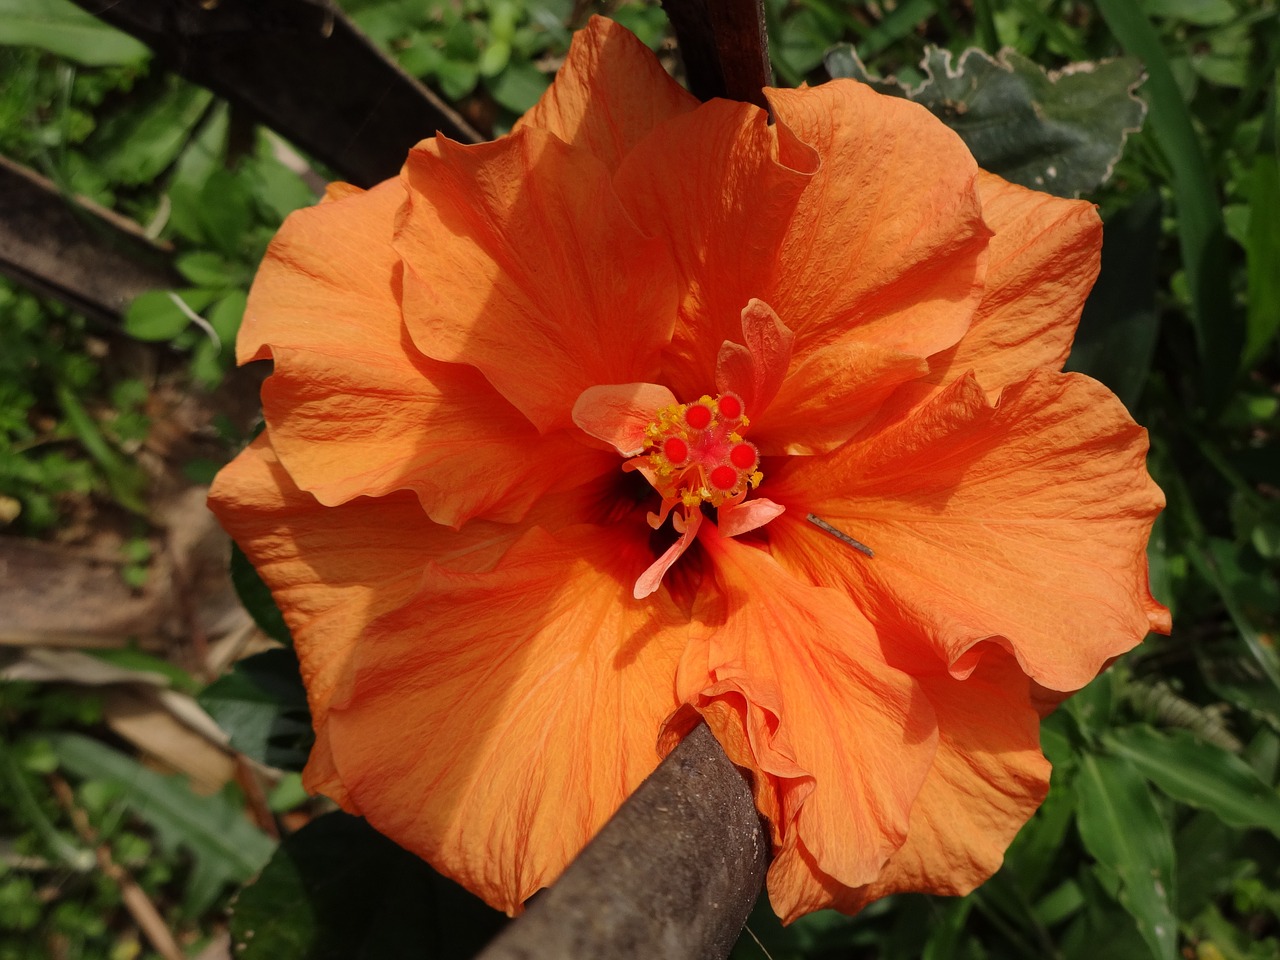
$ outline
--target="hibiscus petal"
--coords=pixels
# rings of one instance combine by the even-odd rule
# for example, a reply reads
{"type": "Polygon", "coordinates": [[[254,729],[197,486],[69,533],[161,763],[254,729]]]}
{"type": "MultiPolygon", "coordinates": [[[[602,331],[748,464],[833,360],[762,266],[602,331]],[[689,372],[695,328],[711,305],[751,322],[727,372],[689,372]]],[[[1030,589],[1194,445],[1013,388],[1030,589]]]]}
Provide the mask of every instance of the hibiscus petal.
{"type": "Polygon", "coordinates": [[[604,165],[586,150],[572,148],[544,131],[528,128],[496,142],[464,147],[439,137],[413,149],[402,175],[409,197],[399,219],[394,244],[404,261],[403,300],[405,323],[418,349],[437,360],[471,364],[542,431],[571,425],[572,405],[585,388],[599,384],[654,381],[659,351],[670,338],[678,298],[673,274],[664,245],[641,234],[621,206],[604,165]]]}
{"type": "Polygon", "coordinates": [[[835,80],[814,88],[766,91],[778,122],[822,156],[822,166],[800,200],[781,249],[781,262],[788,266],[767,293],[761,293],[795,333],[797,358],[819,347],[848,338],[923,357],[955,344],[967,329],[982,292],[983,259],[990,232],[984,224],[975,181],[979,169],[962,141],[918,104],[880,95],[853,80],[835,80]]]}
{"type": "Polygon", "coordinates": [[[429,521],[412,495],[404,494],[377,499],[361,498],[338,507],[326,507],[296,486],[280,462],[265,433],[216,476],[208,503],[224,528],[243,549],[273,593],[293,635],[318,741],[306,774],[308,788],[326,793],[346,806],[349,802],[338,788],[325,730],[331,700],[370,621],[402,606],[417,592],[426,563],[433,560],[464,571],[491,567],[520,533],[520,528],[475,522],[459,533],[429,521]]]}
{"type": "Polygon", "coordinates": [[[821,582],[847,588],[885,636],[924,635],[957,678],[969,675],[989,638],[1010,649],[1029,676],[1052,690],[1077,690],[1094,677],[1108,659],[1137,645],[1149,629],[1168,630],[1168,613],[1149,596],[1145,550],[1150,528],[1165,501],[1145,470],[1146,435],[1107,389],[1086,377],[1043,372],[1007,390],[993,407],[972,375],[958,380],[893,428],[851,443],[824,457],[791,459],[771,475],[770,496],[788,508],[768,529],[772,551],[785,565],[821,582]],[[874,559],[865,557],[803,520],[810,512],[874,549],[874,559]]]}
{"type": "Polygon", "coordinates": [[[354,659],[345,700],[330,711],[331,739],[343,780],[368,821],[499,908],[515,913],[530,894],[550,883],[658,762],[657,731],[676,706],[672,680],[688,624],[663,591],[640,603],[631,598],[631,584],[648,559],[647,537],[623,538],[613,528],[592,526],[563,531],[555,537],[534,530],[490,573],[470,574],[432,568],[409,604],[371,624],[354,659]]]}
{"type": "Polygon", "coordinates": [[[913,679],[887,665],[872,627],[845,594],[794,579],[762,549],[717,536],[713,530],[701,539],[724,601],[723,621],[710,623],[706,640],[692,644],[681,668],[679,694],[705,717],[734,762],[754,771],[758,805],[773,814],[775,856],[768,875],[770,897],[779,913],[788,914],[790,901],[812,873],[801,852],[808,851],[824,873],[851,887],[875,880],[887,859],[906,839],[909,810],[932,762],[936,741],[933,711],[913,679]]]}
{"type": "Polygon", "coordinates": [[[783,506],[763,497],[753,497],[745,502],[735,503],[731,501],[726,502],[718,511],[718,528],[721,535],[727,537],[739,536],[766,525],[785,510],[783,506]]]}
{"type": "Polygon", "coordinates": [[[583,30],[575,33],[570,49],[552,84],[537,104],[520,119],[514,129],[528,127],[548,131],[573,146],[591,151],[611,172],[617,168],[624,156],[660,122],[698,107],[698,100],[678,85],[666,72],[652,52],[630,32],[612,20],[594,15],[583,30]]]}
{"type": "Polygon", "coordinates": [[[825,452],[843,443],[877,417],[884,400],[902,385],[928,373],[928,362],[922,358],[853,339],[809,351],[794,368],[769,406],[751,424],[751,439],[764,455],[802,455],[825,452]]]}
{"type": "Polygon", "coordinates": [[[601,385],[587,388],[575,402],[572,412],[574,422],[587,434],[610,445],[621,455],[629,457],[639,455],[650,442],[646,429],[654,422],[658,411],[677,402],[673,394],[664,386],[644,383],[601,385]]]}
{"type": "MultiPolygon", "coordinates": [[[[817,156],[783,130],[769,125],[766,112],[752,105],[718,99],[660,125],[625,158],[614,180],[630,213],[646,232],[661,237],[674,256],[685,294],[662,378],[679,397],[698,397],[715,384],[716,362],[722,343],[742,338],[742,311],[753,297],[762,297],[780,266],[779,245],[799,196],[817,168],[817,156]]],[[[781,313],[781,321],[789,325],[792,319],[781,313]]]]}
{"type": "Polygon", "coordinates": [[[1066,200],[1006,182],[999,177],[983,172],[978,181],[985,221],[995,232],[988,249],[986,285],[971,327],[958,345],[930,359],[935,379],[945,383],[972,369],[993,400],[1004,386],[1022,380],[1038,367],[1060,370],[1067,357],[1083,305],[1099,270],[1103,227],[1093,204],[1084,201],[1066,200]]]}
{"type": "Polygon", "coordinates": [[[898,892],[925,892],[947,895],[966,895],[998,870],[1010,842],[1042,802],[1048,790],[1050,766],[1040,751],[1039,716],[1029,700],[1029,682],[1011,657],[995,651],[963,682],[940,672],[918,678],[937,716],[940,736],[934,763],[913,806],[906,843],[892,855],[875,883],[843,892],[833,905],[852,913],[874,900],[898,892]]]}
{"type": "Polygon", "coordinates": [[[271,356],[276,364],[261,393],[272,444],[296,482],[327,506],[406,489],[416,492],[423,507],[437,522],[458,525],[475,515],[515,521],[546,491],[587,480],[613,468],[610,458],[590,450],[566,434],[544,438],[472,368],[434,361],[420,355],[405,336],[394,276],[398,258],[391,246],[392,223],[405,195],[398,181],[389,181],[366,193],[359,191],[292,215],[273,241],[251,292],[237,348],[240,362],[271,356]]]}
{"type": "Polygon", "coordinates": [[[793,335],[768,304],[753,298],[741,312],[742,344],[726,340],[721,346],[716,367],[716,383],[718,392],[734,392],[743,400],[747,415],[754,417],[766,410],[786,379],[792,351],[793,335]]]}

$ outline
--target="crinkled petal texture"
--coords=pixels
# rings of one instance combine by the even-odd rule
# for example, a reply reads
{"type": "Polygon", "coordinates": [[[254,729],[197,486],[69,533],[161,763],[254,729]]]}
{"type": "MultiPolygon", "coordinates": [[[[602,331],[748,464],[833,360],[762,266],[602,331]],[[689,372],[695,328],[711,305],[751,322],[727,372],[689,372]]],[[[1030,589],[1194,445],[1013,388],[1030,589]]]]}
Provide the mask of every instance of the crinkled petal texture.
{"type": "Polygon", "coordinates": [[[391,180],[366,193],[350,187],[342,198],[293,213],[272,243],[252,289],[236,352],[241,362],[271,356],[275,367],[262,392],[264,412],[275,451],[295,482],[329,506],[404,489],[413,490],[432,519],[455,526],[476,515],[515,520],[546,491],[615,467],[565,433],[545,438],[472,367],[433,361],[412,347],[401,319],[399,259],[392,246],[394,221],[407,196],[399,183],[391,180]]]}
{"type": "Polygon", "coordinates": [[[855,440],[825,458],[793,458],[775,472],[769,495],[787,509],[770,527],[771,547],[783,564],[816,582],[846,588],[881,631],[899,637],[919,637],[958,679],[970,674],[991,642],[1010,651],[1029,677],[1051,690],[1077,690],[1094,677],[1109,659],[1128,650],[1150,630],[1165,627],[1167,614],[1149,595],[1145,543],[1164,498],[1144,470],[1145,434],[1104,386],[1082,376],[1042,372],[1006,389],[993,405],[972,375],[958,379],[892,427],[855,440]],[[814,514],[875,550],[874,559],[862,556],[834,537],[815,536],[807,515],[814,514]]]}
{"type": "Polygon", "coordinates": [[[764,550],[712,535],[704,538],[719,594],[702,612],[706,639],[691,644],[680,669],[681,697],[704,716],[734,762],[753,770],[757,804],[770,821],[775,854],[767,879],[774,909],[787,921],[829,903],[825,883],[851,888],[875,881],[891,854],[906,841],[910,809],[930,769],[938,743],[935,714],[916,681],[887,664],[872,627],[845,594],[791,577],[764,550]]]}
{"type": "Polygon", "coordinates": [[[419,592],[403,607],[371,623],[354,656],[349,682],[329,711],[330,744],[353,802],[370,821],[502,909],[515,912],[526,897],[550,883],[657,763],[657,732],[676,705],[673,679],[688,621],[663,593],[642,602],[631,598],[631,586],[644,561],[639,541],[620,543],[599,526],[573,527],[554,536],[535,530],[513,547],[496,569],[478,575],[429,566],[419,592]]]}
{"type": "Polygon", "coordinates": [[[210,504],[270,585],[293,633],[318,737],[303,782],[371,822],[503,910],[516,911],[527,896],[549,883],[660,760],[657,742],[662,723],[677,707],[673,683],[689,620],[664,589],[642,604],[631,597],[632,583],[648,563],[647,537],[620,537],[616,528],[584,523],[580,501],[547,499],[520,524],[472,521],[459,533],[429,520],[412,494],[360,499],[328,508],[293,483],[264,435],[218,476],[210,504]]]}
{"type": "Polygon", "coordinates": [[[345,186],[285,222],[254,282],[237,356],[275,361],[262,395],[268,428],[215,482],[210,504],[269,584],[293,631],[318,737],[304,780],[508,912],[555,877],[691,724],[704,718],[732,760],[748,770],[774,846],[768,892],[785,920],[828,905],[851,911],[893,891],[967,892],[989,875],[1046,790],[1048,770],[1038,746],[1038,708],[1078,688],[1169,617],[1148,592],[1144,544],[1163,499],[1144,471],[1145,433],[1099,383],[1059,372],[1098,264],[1101,225],[1091,204],[1046,197],[980,172],[958,138],[921,108],[848,81],[768,93],[774,119],[748,103],[695,103],[625,29],[597,18],[576,38],[554,85],[508,138],[472,147],[435,137],[414,148],[400,177],[366,192],[345,186]],[[641,461],[659,412],[719,391],[743,400],[765,487],[736,493],[717,514],[656,494],[641,461]]]}

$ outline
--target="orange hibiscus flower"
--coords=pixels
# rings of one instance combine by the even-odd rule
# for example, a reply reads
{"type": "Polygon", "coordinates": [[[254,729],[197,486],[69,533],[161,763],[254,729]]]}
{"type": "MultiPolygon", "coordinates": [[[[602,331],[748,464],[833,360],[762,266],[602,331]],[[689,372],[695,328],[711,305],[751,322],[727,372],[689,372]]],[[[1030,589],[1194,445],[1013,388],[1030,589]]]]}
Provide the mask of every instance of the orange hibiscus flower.
{"type": "Polygon", "coordinates": [[[304,781],[508,912],[550,882],[700,716],[752,781],[774,845],[768,892],[784,919],[827,905],[851,910],[895,890],[964,893],[987,877],[1047,789],[1035,704],[1042,687],[1063,697],[1169,618],[1149,594],[1144,545],[1163,498],[1144,470],[1145,433],[1102,385],[1059,372],[1099,261],[1100,225],[1092,205],[1039,195],[979,171],[959,139],[921,108],[849,81],[768,93],[774,119],[747,103],[693,100],[630,33],[599,18],[578,36],[553,86],[510,136],[472,147],[434,137],[413,150],[400,177],[365,192],[342,184],[282,227],[255,282],[237,349],[240,361],[274,360],[262,397],[268,429],[217,478],[210,503],[269,584],[294,634],[318,737],[304,781]]]}

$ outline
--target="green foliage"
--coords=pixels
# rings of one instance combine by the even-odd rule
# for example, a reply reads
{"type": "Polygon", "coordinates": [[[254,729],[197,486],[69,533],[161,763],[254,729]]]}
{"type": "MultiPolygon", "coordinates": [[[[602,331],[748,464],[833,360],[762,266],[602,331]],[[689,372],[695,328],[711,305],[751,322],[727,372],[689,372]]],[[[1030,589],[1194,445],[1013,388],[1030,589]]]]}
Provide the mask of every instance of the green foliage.
{"type": "Polygon", "coordinates": [[[407,958],[429,957],[441,960],[464,960],[473,956],[507,919],[433,871],[425,863],[372,830],[363,820],[338,812],[317,819],[285,841],[255,882],[241,891],[232,916],[232,932],[238,956],[246,960],[278,960],[289,957],[311,960],[345,960],[351,957],[407,958]]]}
{"type": "MultiPolygon", "coordinates": [[[[128,874],[182,940],[201,907],[219,916],[230,886],[250,874],[249,856],[264,863],[272,845],[248,825],[239,802],[229,794],[198,798],[178,778],[164,778],[98,742],[60,729],[92,727],[102,722],[100,698],[82,689],[13,682],[0,685],[0,835],[4,838],[0,879],[0,960],[40,960],[53,956],[77,956],[91,960],[140,956],[143,948],[117,883],[99,869],[95,845],[104,844],[114,864],[128,874]],[[71,818],[72,808],[85,820],[77,825],[71,818]],[[92,842],[80,833],[85,826],[92,831],[92,842]]],[[[154,668],[155,660],[134,660],[154,668]]]]}
{"type": "MultiPolygon", "coordinates": [[[[1280,626],[1280,451],[1275,430],[1280,413],[1280,17],[1270,0],[1037,0],[847,4],[824,0],[767,0],[774,69],[781,84],[824,81],[827,69],[887,77],[953,124],[985,164],[1015,179],[1096,200],[1106,221],[1102,274],[1084,313],[1068,367],[1105,381],[1152,434],[1151,469],[1170,502],[1149,547],[1153,590],[1175,610],[1174,636],[1150,641],[1045,722],[1041,741],[1055,768],[1050,794],[991,881],[964,899],[897,895],[852,918],[820,912],[783,929],[762,903],[734,956],[788,958],[980,958],[1280,960],[1280,664],[1274,641],[1280,626]],[[1138,94],[1150,112],[1117,161],[1121,132],[1137,126],[1135,61],[1148,75],[1138,94]]],[[[315,200],[304,162],[273,134],[249,127],[217,98],[152,64],[144,49],[63,0],[0,0],[0,152],[38,169],[63,189],[111,206],[172,246],[181,286],[140,296],[123,321],[130,337],[170,348],[193,386],[216,387],[228,367],[249,281],[272,233],[290,211],[315,200]]],[[[265,863],[271,847],[230,797],[203,798],[99,742],[50,733],[98,723],[95,702],[19,684],[4,687],[0,707],[22,723],[0,735],[0,826],[18,856],[51,866],[0,873],[0,960],[42,955],[8,945],[59,936],[86,958],[121,952],[118,895],[95,878],[91,854],[48,789],[48,777],[68,772],[79,804],[147,891],[194,913],[265,863]],[[47,901],[49,869],[69,894],[47,901]]],[[[149,378],[104,362],[102,331],[83,319],[0,285],[0,513],[22,534],[52,531],[66,505],[84,497],[138,511],[146,489],[131,455],[148,433],[149,378]]],[[[247,957],[470,955],[494,928],[496,918],[356,820],[334,814],[292,835],[237,904],[233,927],[247,957]]],[[[408,71],[455,101],[477,127],[500,134],[542,93],[569,41],[570,0],[350,1],[343,8],[408,71]]],[[[296,772],[308,746],[306,709],[292,652],[279,650],[250,659],[204,689],[200,701],[249,757],[296,772]]],[[[259,627],[287,646],[290,634],[256,573],[237,553],[231,576],[259,627]]],[[[610,12],[657,49],[666,38],[662,9],[635,2],[610,12]]],[[[126,575],[141,583],[151,545],[143,526],[127,543],[126,575]]],[[[300,803],[300,780],[291,774],[269,796],[273,811],[300,803]]]]}
{"type": "Polygon", "coordinates": [[[234,748],[247,756],[278,769],[300,771],[305,764],[314,740],[305,691],[301,680],[297,658],[291,650],[270,650],[238,662],[232,673],[214,682],[201,693],[199,701],[223,730],[229,734],[234,748]]]}
{"type": "Polygon", "coordinates": [[[180,847],[191,855],[191,871],[186,890],[185,907],[192,916],[206,911],[226,886],[242,883],[258,871],[271,855],[273,843],[245,819],[239,806],[222,795],[204,797],[194,794],[183,778],[162,776],[96,741],[77,734],[63,734],[48,738],[61,766],[76,776],[105,785],[98,807],[127,810],[151,825],[162,850],[171,853],[180,847]]]}
{"type": "Polygon", "coordinates": [[[0,0],[0,44],[32,46],[88,66],[105,66],[135,64],[149,56],[146,47],[135,39],[112,28],[68,0],[0,0]]]}
{"type": "Polygon", "coordinates": [[[966,51],[953,65],[951,52],[932,47],[920,66],[927,78],[916,87],[905,87],[894,80],[877,80],[869,75],[851,44],[829,50],[823,62],[832,77],[854,77],[882,92],[921,103],[958,133],[981,166],[1013,182],[1061,196],[1074,197],[1105,183],[1122,151],[1126,136],[1141,129],[1146,106],[1132,94],[1143,78],[1139,64],[1131,59],[1072,64],[1072,70],[1054,75],[1012,49],[994,59],[975,48],[966,51]]]}
{"type": "Polygon", "coordinates": [[[45,308],[35,298],[0,283],[0,316],[4,317],[5,350],[0,351],[0,497],[14,505],[6,519],[21,530],[36,533],[51,528],[59,518],[60,504],[70,497],[94,495],[110,499],[132,512],[144,512],[145,476],[125,453],[144,437],[150,423],[145,413],[146,387],[137,380],[117,380],[110,389],[109,404],[95,403],[92,411],[81,397],[106,392],[103,370],[87,349],[89,334],[83,319],[45,308]]]}

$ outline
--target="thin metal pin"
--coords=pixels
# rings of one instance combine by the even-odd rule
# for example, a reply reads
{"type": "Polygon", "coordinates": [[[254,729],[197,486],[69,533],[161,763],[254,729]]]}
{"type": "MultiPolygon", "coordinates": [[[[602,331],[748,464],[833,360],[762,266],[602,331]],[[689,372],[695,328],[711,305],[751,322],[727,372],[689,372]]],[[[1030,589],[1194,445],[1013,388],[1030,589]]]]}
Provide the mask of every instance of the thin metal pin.
{"type": "Polygon", "coordinates": [[[810,513],[805,518],[810,522],[828,534],[861,552],[873,559],[875,555],[872,549],[814,514],[810,513]]]}

